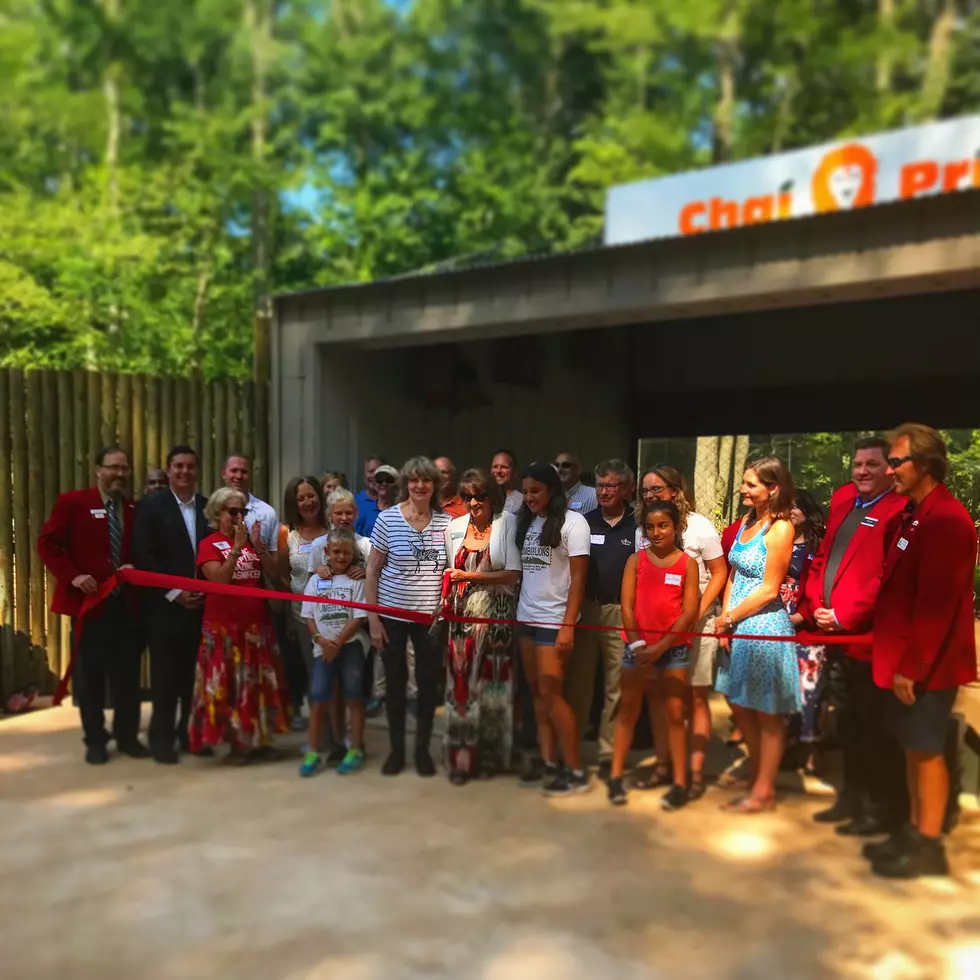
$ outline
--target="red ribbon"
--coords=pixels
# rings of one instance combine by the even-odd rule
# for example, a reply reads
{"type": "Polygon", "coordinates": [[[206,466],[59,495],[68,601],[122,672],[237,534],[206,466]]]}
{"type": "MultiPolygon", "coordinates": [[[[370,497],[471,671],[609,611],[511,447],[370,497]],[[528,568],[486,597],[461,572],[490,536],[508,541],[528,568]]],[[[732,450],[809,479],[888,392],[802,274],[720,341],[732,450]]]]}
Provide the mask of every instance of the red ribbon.
{"type": "MultiPolygon", "coordinates": [[[[59,705],[67,692],[86,618],[120,584],[169,590],[173,589],[208,594],[227,595],[240,598],[276,599],[291,602],[309,602],[338,605],[429,626],[440,617],[447,621],[483,625],[524,625],[554,629],[562,628],[563,623],[461,616],[450,613],[446,601],[449,594],[450,572],[444,574],[442,594],[443,608],[434,615],[413,610],[334,599],[319,596],[276,591],[256,587],[226,584],[145,571],[132,568],[122,568],[102,583],[97,592],[85,597],[77,619],[71,658],[54,696],[53,703],[59,705]]],[[[805,645],[871,645],[872,634],[832,634],[801,632],[791,636],[775,636],[738,633],[737,638],[743,640],[789,642],[805,645]]],[[[715,633],[688,631],[637,629],[638,633],[661,636],[668,633],[685,640],[697,637],[714,637],[715,633]]],[[[618,632],[623,627],[580,623],[573,628],[578,629],[618,632]]]]}

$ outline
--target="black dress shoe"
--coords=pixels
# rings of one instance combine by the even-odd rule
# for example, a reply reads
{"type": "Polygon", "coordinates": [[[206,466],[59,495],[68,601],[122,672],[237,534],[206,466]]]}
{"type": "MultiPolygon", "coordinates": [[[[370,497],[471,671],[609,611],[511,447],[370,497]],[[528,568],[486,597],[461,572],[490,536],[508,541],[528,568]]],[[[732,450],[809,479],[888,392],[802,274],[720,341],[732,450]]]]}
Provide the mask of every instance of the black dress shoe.
{"type": "Polygon", "coordinates": [[[897,829],[883,841],[869,842],[863,845],[861,853],[869,861],[894,858],[901,854],[910,844],[914,839],[915,831],[911,824],[904,824],[897,829]]]}
{"type": "Polygon", "coordinates": [[[85,760],[88,764],[95,765],[102,765],[108,763],[109,759],[109,755],[107,749],[104,745],[91,745],[86,748],[85,756],[85,760]]]}
{"type": "Polygon", "coordinates": [[[415,759],[416,770],[419,776],[428,777],[436,776],[436,767],[428,748],[416,748],[415,759]]]}
{"type": "Polygon", "coordinates": [[[855,813],[855,808],[850,802],[840,796],[830,808],[820,811],[814,814],[812,819],[816,822],[821,823],[840,823],[852,819],[855,813]]]}
{"type": "Polygon", "coordinates": [[[942,838],[928,838],[913,829],[908,837],[907,846],[897,856],[880,858],[872,862],[872,870],[879,876],[897,879],[912,879],[927,875],[934,876],[948,875],[949,867],[942,838]]]}
{"type": "Polygon", "coordinates": [[[878,818],[868,814],[862,814],[849,821],[835,827],[835,833],[844,836],[875,836],[888,833],[893,829],[894,824],[886,824],[878,818]]]}
{"type": "Polygon", "coordinates": [[[177,752],[171,747],[163,747],[152,750],[152,756],[157,763],[168,765],[178,764],[179,760],[177,752]]]}
{"type": "Polygon", "coordinates": [[[138,759],[149,758],[152,754],[148,748],[137,739],[131,742],[117,743],[117,748],[120,753],[127,756],[138,759]]]}
{"type": "Polygon", "coordinates": [[[381,769],[382,774],[388,776],[394,776],[400,774],[404,768],[404,757],[396,753],[392,752],[386,760],[381,769]]]}
{"type": "Polygon", "coordinates": [[[204,745],[199,750],[189,753],[196,757],[203,758],[212,758],[216,755],[213,747],[209,745],[204,745]]]}

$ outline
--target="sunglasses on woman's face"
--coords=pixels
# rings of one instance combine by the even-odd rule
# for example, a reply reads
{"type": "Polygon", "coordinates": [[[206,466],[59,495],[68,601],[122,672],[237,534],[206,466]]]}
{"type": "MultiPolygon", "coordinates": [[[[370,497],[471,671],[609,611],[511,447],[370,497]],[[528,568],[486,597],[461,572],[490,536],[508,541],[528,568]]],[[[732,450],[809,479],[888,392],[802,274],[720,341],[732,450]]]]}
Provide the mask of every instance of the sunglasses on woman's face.
{"type": "Polygon", "coordinates": [[[375,477],[375,483],[378,485],[392,485],[395,481],[390,475],[384,474],[375,477]]]}
{"type": "Polygon", "coordinates": [[[468,503],[474,500],[478,502],[483,502],[487,500],[488,494],[484,492],[478,493],[464,493],[461,494],[461,498],[464,502],[468,503]]]}
{"type": "Polygon", "coordinates": [[[241,508],[235,507],[229,507],[225,510],[231,517],[236,518],[242,516],[244,512],[241,508]]]}

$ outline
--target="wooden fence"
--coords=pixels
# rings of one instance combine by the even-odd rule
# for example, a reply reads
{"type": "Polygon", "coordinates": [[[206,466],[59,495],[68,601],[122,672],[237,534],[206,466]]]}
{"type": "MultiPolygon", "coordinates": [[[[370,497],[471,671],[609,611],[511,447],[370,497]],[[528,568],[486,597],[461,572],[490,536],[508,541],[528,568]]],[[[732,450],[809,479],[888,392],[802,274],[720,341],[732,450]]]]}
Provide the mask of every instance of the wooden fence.
{"type": "Polygon", "coordinates": [[[252,459],[254,493],[266,497],[268,484],[268,385],[264,382],[239,382],[75,371],[0,369],[0,548],[0,694],[4,699],[30,682],[38,685],[43,693],[50,693],[69,659],[69,621],[48,611],[53,582],[35,553],[36,538],[59,492],[94,485],[94,457],[99,447],[116,442],[132,452],[134,493],[138,496],[148,469],[163,466],[168,448],[184,442],[198,450],[200,461],[200,492],[207,494],[220,485],[221,463],[230,452],[241,452],[252,459]]]}

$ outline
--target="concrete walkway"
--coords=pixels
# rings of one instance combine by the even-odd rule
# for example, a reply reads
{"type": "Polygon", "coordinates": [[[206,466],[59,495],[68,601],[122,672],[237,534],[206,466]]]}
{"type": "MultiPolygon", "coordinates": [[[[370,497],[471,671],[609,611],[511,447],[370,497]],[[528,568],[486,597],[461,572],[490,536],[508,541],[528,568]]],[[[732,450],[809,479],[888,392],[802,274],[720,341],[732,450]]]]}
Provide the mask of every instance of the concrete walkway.
{"type": "MultiPolygon", "coordinates": [[[[443,777],[424,781],[411,772],[390,780],[377,773],[386,741],[382,729],[370,732],[371,769],[356,777],[297,778],[295,760],[237,770],[194,758],[174,768],[114,757],[106,768],[83,765],[75,711],[66,707],[0,721],[0,976],[15,978],[155,980],[315,978],[373,980],[452,977],[485,980],[632,980],[640,978],[867,978],[871,980],[976,980],[980,975],[980,817],[969,814],[951,842],[954,878],[898,885],[871,878],[854,844],[810,823],[810,814],[826,801],[793,793],[775,814],[737,818],[718,812],[726,793],[713,788],[700,803],[674,815],[660,812],[656,794],[634,794],[627,808],[611,809],[601,791],[571,800],[549,801],[505,778],[455,789],[443,777]]],[[[299,735],[282,742],[298,753],[299,735]]]]}

